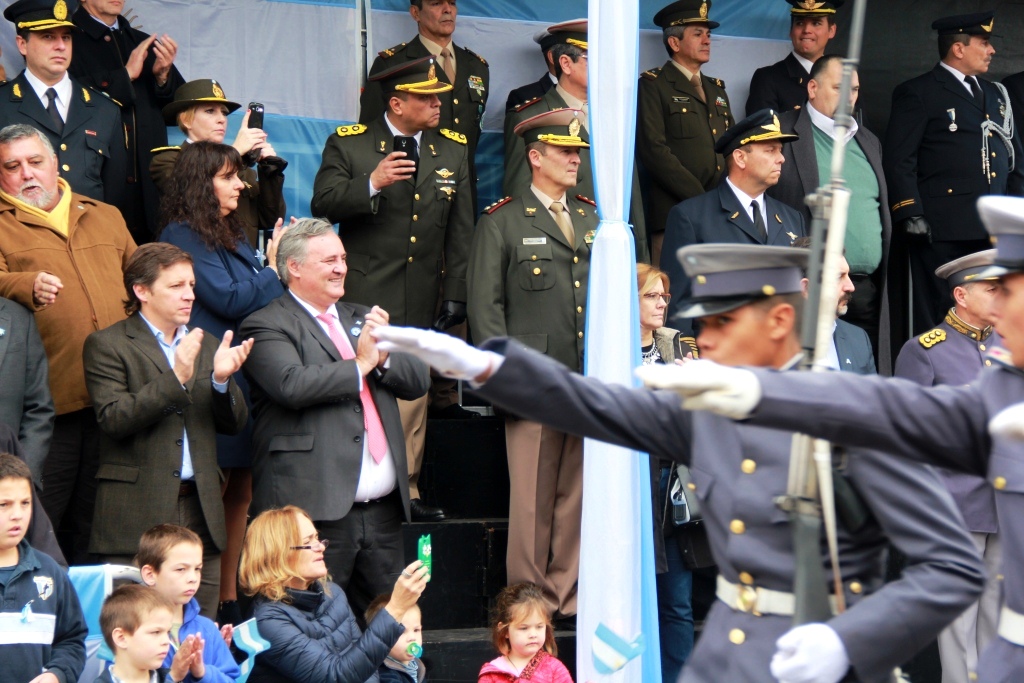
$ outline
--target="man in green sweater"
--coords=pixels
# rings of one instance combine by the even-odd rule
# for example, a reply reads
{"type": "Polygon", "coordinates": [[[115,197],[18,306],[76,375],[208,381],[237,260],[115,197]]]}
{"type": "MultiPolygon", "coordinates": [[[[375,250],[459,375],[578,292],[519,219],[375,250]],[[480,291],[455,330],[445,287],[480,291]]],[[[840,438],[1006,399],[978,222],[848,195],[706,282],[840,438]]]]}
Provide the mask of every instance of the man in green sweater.
{"type": "MultiPolygon", "coordinates": [[[[856,289],[844,320],[860,327],[867,332],[875,350],[878,370],[881,374],[891,374],[890,318],[886,275],[891,233],[891,221],[881,155],[881,145],[877,137],[854,121],[847,134],[844,177],[851,196],[845,241],[846,257],[856,289]]],[[[809,226],[812,215],[803,199],[829,180],[835,138],[833,118],[839,105],[839,92],[842,75],[842,57],[835,55],[826,55],[814,63],[808,83],[808,100],[806,106],[779,116],[782,132],[795,132],[800,138],[784,144],[783,154],[786,159],[779,182],[768,190],[768,194],[802,212],[809,226]]],[[[851,109],[855,103],[859,88],[859,78],[854,72],[851,90],[851,109]]]]}

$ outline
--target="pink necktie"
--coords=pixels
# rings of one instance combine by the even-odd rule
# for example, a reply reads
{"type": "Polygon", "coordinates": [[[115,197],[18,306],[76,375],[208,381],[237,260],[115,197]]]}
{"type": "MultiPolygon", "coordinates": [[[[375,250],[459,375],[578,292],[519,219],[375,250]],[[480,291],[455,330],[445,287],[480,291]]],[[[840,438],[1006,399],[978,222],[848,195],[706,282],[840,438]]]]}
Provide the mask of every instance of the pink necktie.
{"type": "MultiPolygon", "coordinates": [[[[387,447],[387,438],[378,412],[369,388],[369,377],[364,377],[361,383],[360,398],[362,404],[364,417],[364,427],[367,435],[369,451],[375,462],[379,464],[385,456],[387,447]]],[[[330,337],[343,359],[350,360],[355,358],[355,354],[350,345],[343,337],[338,328],[339,323],[337,317],[328,312],[315,316],[327,325],[330,337]]]]}

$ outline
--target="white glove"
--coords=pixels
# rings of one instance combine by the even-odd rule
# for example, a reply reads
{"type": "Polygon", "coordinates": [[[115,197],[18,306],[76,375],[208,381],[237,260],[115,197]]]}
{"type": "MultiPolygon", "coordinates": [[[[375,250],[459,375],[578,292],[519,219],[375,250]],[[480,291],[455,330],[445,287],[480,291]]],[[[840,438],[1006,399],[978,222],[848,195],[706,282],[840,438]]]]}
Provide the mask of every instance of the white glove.
{"type": "Polygon", "coordinates": [[[416,328],[392,326],[384,326],[373,329],[370,334],[378,341],[378,348],[389,353],[405,353],[416,357],[433,367],[444,376],[455,379],[472,380],[496,369],[502,357],[496,353],[476,349],[460,339],[436,331],[416,328]]]}
{"type": "Polygon", "coordinates": [[[990,435],[994,438],[1004,438],[1024,441],[1024,403],[1017,403],[1002,410],[991,419],[988,425],[990,435]]]}
{"type": "Polygon", "coordinates": [[[770,665],[771,674],[782,683],[837,683],[848,671],[850,664],[845,647],[837,633],[828,625],[821,623],[812,623],[793,628],[776,641],[777,648],[770,665]]]}
{"type": "Polygon", "coordinates": [[[748,370],[726,367],[709,360],[697,360],[680,365],[669,365],[653,364],[637,368],[636,375],[649,388],[675,391],[682,399],[682,407],[687,410],[705,410],[737,420],[747,418],[761,400],[761,387],[754,373],[748,370]]]}

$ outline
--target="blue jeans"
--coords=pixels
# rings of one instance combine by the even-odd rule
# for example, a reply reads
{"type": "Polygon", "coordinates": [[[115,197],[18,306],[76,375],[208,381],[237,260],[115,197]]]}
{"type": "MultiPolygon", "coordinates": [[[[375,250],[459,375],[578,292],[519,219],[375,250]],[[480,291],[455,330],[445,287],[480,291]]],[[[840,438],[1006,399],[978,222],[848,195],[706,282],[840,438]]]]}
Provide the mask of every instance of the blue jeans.
{"type": "MultiPolygon", "coordinates": [[[[657,575],[657,586],[662,676],[663,683],[674,682],[693,649],[694,641],[694,623],[692,605],[692,573],[685,567],[675,537],[667,536],[664,540],[669,571],[657,575]]],[[[659,505],[663,505],[667,491],[670,469],[664,467],[661,472],[659,505]]]]}

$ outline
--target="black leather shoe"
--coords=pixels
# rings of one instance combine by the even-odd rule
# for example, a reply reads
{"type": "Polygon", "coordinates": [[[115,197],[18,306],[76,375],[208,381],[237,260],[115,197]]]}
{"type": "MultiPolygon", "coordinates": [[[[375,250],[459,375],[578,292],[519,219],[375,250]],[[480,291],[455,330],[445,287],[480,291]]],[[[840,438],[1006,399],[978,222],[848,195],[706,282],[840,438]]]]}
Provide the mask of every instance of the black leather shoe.
{"type": "Polygon", "coordinates": [[[473,419],[481,417],[480,413],[466,409],[458,404],[451,404],[441,409],[435,410],[428,410],[428,417],[432,419],[473,419]]]}
{"type": "Polygon", "coordinates": [[[426,522],[443,521],[445,517],[444,511],[440,508],[428,506],[419,499],[410,499],[410,506],[411,515],[414,522],[426,522]]]}

